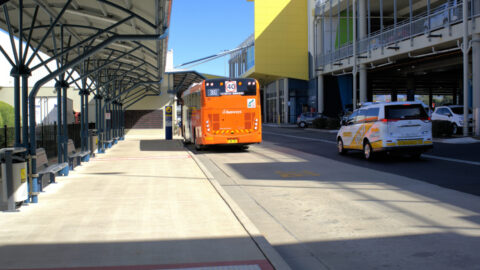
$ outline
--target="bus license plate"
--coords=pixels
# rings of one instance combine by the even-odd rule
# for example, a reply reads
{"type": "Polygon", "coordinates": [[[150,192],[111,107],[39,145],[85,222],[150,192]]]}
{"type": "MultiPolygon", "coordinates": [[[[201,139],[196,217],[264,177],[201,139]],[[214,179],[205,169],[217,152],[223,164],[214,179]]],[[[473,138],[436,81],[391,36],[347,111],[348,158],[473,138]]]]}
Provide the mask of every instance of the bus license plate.
{"type": "Polygon", "coordinates": [[[238,143],[238,139],[227,139],[227,143],[231,144],[236,143],[238,143]]]}

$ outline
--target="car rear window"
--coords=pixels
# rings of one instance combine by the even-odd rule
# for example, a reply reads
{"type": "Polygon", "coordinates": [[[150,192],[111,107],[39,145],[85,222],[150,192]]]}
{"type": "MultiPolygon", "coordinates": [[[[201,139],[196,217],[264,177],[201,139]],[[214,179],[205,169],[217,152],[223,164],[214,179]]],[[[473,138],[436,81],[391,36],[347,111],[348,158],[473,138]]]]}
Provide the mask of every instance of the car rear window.
{"type": "Polygon", "coordinates": [[[407,104],[403,105],[397,105],[385,106],[385,118],[388,119],[424,119],[428,118],[428,117],[423,107],[419,104],[407,104]]]}

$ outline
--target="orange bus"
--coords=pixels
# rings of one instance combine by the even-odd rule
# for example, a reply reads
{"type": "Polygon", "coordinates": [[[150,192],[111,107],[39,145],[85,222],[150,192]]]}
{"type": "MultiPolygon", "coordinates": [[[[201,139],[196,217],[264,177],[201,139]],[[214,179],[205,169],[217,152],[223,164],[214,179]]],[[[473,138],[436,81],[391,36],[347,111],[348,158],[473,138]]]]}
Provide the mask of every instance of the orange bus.
{"type": "Polygon", "coordinates": [[[185,143],[195,143],[195,148],[199,150],[208,145],[237,145],[241,147],[246,148],[248,144],[260,143],[262,139],[261,124],[261,113],[259,84],[257,80],[249,78],[230,78],[228,79],[208,79],[198,83],[193,84],[181,95],[182,103],[182,132],[185,143]]]}

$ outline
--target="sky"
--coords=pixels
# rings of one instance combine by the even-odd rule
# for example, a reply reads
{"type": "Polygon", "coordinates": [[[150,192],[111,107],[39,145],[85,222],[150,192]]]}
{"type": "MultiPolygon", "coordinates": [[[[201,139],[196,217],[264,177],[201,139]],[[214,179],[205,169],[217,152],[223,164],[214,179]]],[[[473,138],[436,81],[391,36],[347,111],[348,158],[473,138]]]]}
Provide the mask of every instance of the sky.
{"type": "MultiPolygon", "coordinates": [[[[174,67],[184,63],[222,52],[226,50],[234,49],[250,36],[254,30],[254,3],[242,0],[173,0],[169,35],[168,48],[173,50],[173,61],[174,67]]],[[[203,64],[186,68],[202,73],[224,76],[228,76],[228,63],[229,55],[203,64]]],[[[4,56],[0,53],[0,86],[13,86],[13,79],[10,75],[11,68],[4,56]]],[[[10,41],[6,32],[0,28],[0,44],[13,59],[10,41]]],[[[47,75],[48,71],[43,67],[35,71],[29,81],[30,87],[39,79],[47,75]]],[[[45,86],[54,86],[55,81],[51,80],[45,86]]],[[[32,66],[36,65],[40,60],[34,59],[32,66]]],[[[50,63],[52,70],[56,69],[55,63],[50,63]]],[[[45,54],[40,53],[43,59],[49,58],[45,54]]],[[[33,50],[29,50],[30,56],[33,50]]],[[[18,39],[16,45],[18,50],[18,39]]]]}
{"type": "MultiPolygon", "coordinates": [[[[0,63],[2,63],[0,66],[0,87],[4,86],[5,87],[13,86],[13,77],[10,76],[10,72],[12,68],[5,58],[3,54],[0,53],[0,63]]],[[[14,58],[10,41],[8,33],[4,30],[0,28],[0,44],[10,57],[13,62],[14,58]]],[[[42,67],[32,72],[32,77],[29,78],[29,86],[32,87],[35,82],[40,79],[49,74],[47,68],[42,67]]],[[[54,61],[53,61],[47,65],[53,70],[56,70],[56,65],[54,61]]],[[[35,58],[30,66],[32,67],[40,63],[39,59],[35,58]]],[[[40,56],[45,60],[49,58],[45,53],[39,52],[40,56]]],[[[56,81],[51,81],[44,85],[53,87],[56,81]]],[[[19,46],[18,39],[15,39],[15,44],[17,51],[19,46]]],[[[28,59],[32,54],[33,51],[30,47],[29,53],[27,57],[28,59]]]]}
{"type": "MultiPolygon", "coordinates": [[[[174,67],[184,63],[222,52],[222,51],[236,48],[254,32],[254,2],[249,2],[245,0],[173,0],[168,46],[169,49],[173,49],[173,61],[174,67]]],[[[188,69],[203,73],[223,76],[228,75],[228,63],[229,55],[188,69]]]]}

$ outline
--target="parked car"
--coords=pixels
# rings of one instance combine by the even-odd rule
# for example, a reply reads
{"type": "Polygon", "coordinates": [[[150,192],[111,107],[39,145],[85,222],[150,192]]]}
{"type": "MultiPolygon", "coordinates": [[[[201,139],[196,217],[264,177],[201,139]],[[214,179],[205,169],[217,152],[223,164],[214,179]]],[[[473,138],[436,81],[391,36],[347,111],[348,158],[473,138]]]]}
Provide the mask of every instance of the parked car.
{"type": "Polygon", "coordinates": [[[347,120],[342,121],[342,125],[337,135],[337,147],[339,154],[344,154],[349,150],[358,150],[363,151],[365,159],[371,160],[377,152],[399,152],[406,153],[417,159],[424,152],[433,147],[432,136],[432,124],[425,110],[422,102],[383,102],[381,103],[371,103],[363,106],[352,113],[347,120]]]}
{"type": "Polygon", "coordinates": [[[427,17],[424,23],[424,27],[425,33],[429,32],[430,30],[434,30],[445,26],[450,23],[457,21],[459,17],[459,12],[461,11],[460,7],[457,2],[457,0],[448,1],[431,11],[430,17],[427,17]]]}
{"type": "MultiPolygon", "coordinates": [[[[453,130],[453,134],[457,134],[464,126],[464,119],[463,117],[464,109],[462,105],[451,105],[447,106],[440,106],[436,107],[433,113],[431,119],[433,120],[448,121],[452,123],[453,130]]],[[[473,119],[472,112],[473,111],[469,110],[468,121],[468,127],[472,127],[473,119]]]]}
{"type": "Polygon", "coordinates": [[[317,118],[321,118],[324,117],[321,113],[315,112],[304,112],[306,113],[301,113],[297,118],[296,124],[301,128],[305,128],[309,126],[307,125],[312,125],[313,121],[317,118]]]}

